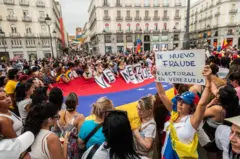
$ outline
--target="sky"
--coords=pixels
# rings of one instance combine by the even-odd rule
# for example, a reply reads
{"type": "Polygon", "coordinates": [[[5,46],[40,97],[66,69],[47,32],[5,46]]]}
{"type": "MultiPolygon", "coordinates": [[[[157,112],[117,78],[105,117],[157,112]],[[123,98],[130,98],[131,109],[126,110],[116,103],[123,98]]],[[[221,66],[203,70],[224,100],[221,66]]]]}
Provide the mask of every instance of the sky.
{"type": "MultiPolygon", "coordinates": [[[[76,27],[80,27],[83,28],[85,23],[88,21],[88,9],[91,0],[60,0],[61,5],[62,9],[63,18],[66,31],[71,35],[74,35],[76,27]]],[[[198,0],[191,0],[191,4],[195,3],[198,0]]]]}

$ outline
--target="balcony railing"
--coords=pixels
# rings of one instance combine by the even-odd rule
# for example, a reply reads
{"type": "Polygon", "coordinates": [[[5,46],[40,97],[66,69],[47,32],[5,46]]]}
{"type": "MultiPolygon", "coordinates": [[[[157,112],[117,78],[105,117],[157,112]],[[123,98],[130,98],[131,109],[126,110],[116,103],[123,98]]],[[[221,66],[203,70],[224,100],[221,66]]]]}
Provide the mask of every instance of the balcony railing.
{"type": "Polygon", "coordinates": [[[163,4],[163,7],[169,7],[169,4],[163,4]]]}
{"type": "Polygon", "coordinates": [[[135,17],[135,21],[141,21],[143,19],[140,17],[135,17]]]}
{"type": "Polygon", "coordinates": [[[124,42],[123,38],[119,38],[119,40],[117,37],[117,43],[123,43],[124,42]]]}
{"type": "Polygon", "coordinates": [[[132,33],[132,30],[125,30],[126,33],[132,33]]]}
{"type": "Polygon", "coordinates": [[[176,33],[180,33],[182,31],[179,29],[174,29],[173,32],[176,33]]]}
{"type": "Polygon", "coordinates": [[[12,37],[21,37],[20,34],[21,33],[10,33],[9,35],[12,37]]]}
{"type": "Polygon", "coordinates": [[[160,17],[159,16],[155,16],[154,15],[153,20],[156,21],[160,20],[160,17]]]}
{"type": "Polygon", "coordinates": [[[135,33],[142,33],[142,30],[135,30],[135,33]]]}
{"type": "Polygon", "coordinates": [[[25,0],[20,0],[19,4],[22,6],[29,6],[29,1],[25,0]]]}
{"type": "Polygon", "coordinates": [[[110,5],[107,3],[103,3],[103,6],[107,6],[106,7],[110,5]]]}
{"type": "Polygon", "coordinates": [[[135,7],[141,7],[141,4],[135,4],[135,7]]]}
{"type": "Polygon", "coordinates": [[[117,30],[116,33],[123,33],[123,30],[117,30]]]}
{"type": "Polygon", "coordinates": [[[132,4],[125,4],[125,7],[132,7],[132,4]]]}
{"type": "Polygon", "coordinates": [[[231,14],[235,14],[239,11],[236,9],[232,9],[228,12],[231,14]]]}
{"type": "Polygon", "coordinates": [[[116,7],[121,7],[123,6],[119,3],[116,3],[116,7]]]}
{"type": "Polygon", "coordinates": [[[179,7],[183,5],[180,3],[175,3],[175,7],[179,7]]]}
{"type": "Polygon", "coordinates": [[[110,21],[111,20],[110,16],[105,16],[104,15],[103,20],[107,21],[110,21]]]}
{"type": "Polygon", "coordinates": [[[123,19],[123,17],[119,16],[117,16],[116,19],[116,21],[122,21],[123,19]]]}
{"type": "Polygon", "coordinates": [[[150,7],[150,4],[144,4],[144,7],[150,7]]]}
{"type": "Polygon", "coordinates": [[[9,5],[14,5],[15,3],[15,1],[13,0],[4,0],[4,4],[9,5]]]}
{"type": "Polygon", "coordinates": [[[226,25],[229,27],[235,27],[236,25],[236,23],[231,22],[226,25]]]}
{"type": "Polygon", "coordinates": [[[218,0],[216,3],[216,5],[221,4],[221,0],[218,0]]]}
{"type": "Polygon", "coordinates": [[[31,22],[32,20],[32,18],[28,16],[24,16],[22,19],[23,22],[31,22]]]}
{"type": "Polygon", "coordinates": [[[169,33],[169,30],[167,29],[162,29],[162,33],[169,33]]]}
{"type": "Polygon", "coordinates": [[[127,21],[132,21],[132,17],[128,16],[124,19],[127,21]]]}
{"type": "Polygon", "coordinates": [[[39,0],[39,1],[36,2],[36,6],[38,7],[45,8],[45,3],[44,2],[39,0]]]}
{"type": "Polygon", "coordinates": [[[217,29],[218,28],[218,24],[214,25],[213,24],[213,29],[217,29]]]}
{"type": "Polygon", "coordinates": [[[153,7],[160,7],[160,4],[153,4],[153,7]]]}
{"type": "Polygon", "coordinates": [[[165,21],[169,20],[169,17],[168,16],[164,16],[163,15],[162,20],[165,21]]]}
{"type": "Polygon", "coordinates": [[[219,11],[215,13],[215,17],[216,17],[220,16],[220,12],[219,11]]]}
{"type": "Polygon", "coordinates": [[[158,28],[157,30],[155,29],[154,28],[153,33],[160,33],[160,30],[158,28]]]}
{"type": "Polygon", "coordinates": [[[39,17],[38,20],[39,22],[43,23],[47,22],[45,20],[45,17],[39,17]]]}
{"type": "Polygon", "coordinates": [[[146,21],[150,21],[152,19],[149,17],[144,17],[145,22],[146,21]]]}
{"type": "Polygon", "coordinates": [[[146,30],[148,29],[144,30],[144,33],[151,33],[151,30],[146,30]]]}
{"type": "Polygon", "coordinates": [[[17,21],[17,16],[7,16],[7,20],[10,21],[17,21]]]}
{"type": "Polygon", "coordinates": [[[175,15],[174,18],[176,20],[181,20],[181,16],[177,15],[175,15]]]}
{"type": "Polygon", "coordinates": [[[25,33],[24,36],[27,37],[35,37],[33,33],[25,33]]]}

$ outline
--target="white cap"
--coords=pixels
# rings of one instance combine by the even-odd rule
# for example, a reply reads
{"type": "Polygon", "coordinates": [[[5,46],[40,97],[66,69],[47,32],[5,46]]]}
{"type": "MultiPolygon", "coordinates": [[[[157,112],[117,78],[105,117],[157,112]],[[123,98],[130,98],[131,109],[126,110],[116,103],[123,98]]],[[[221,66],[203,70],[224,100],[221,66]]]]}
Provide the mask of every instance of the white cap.
{"type": "Polygon", "coordinates": [[[237,116],[233,117],[225,119],[225,121],[227,121],[239,127],[240,127],[240,116],[237,116]]]}
{"type": "Polygon", "coordinates": [[[31,146],[34,141],[34,134],[32,132],[28,131],[16,138],[12,139],[4,139],[0,141],[0,154],[1,158],[8,159],[15,159],[19,158],[22,153],[28,148],[31,146]]]}

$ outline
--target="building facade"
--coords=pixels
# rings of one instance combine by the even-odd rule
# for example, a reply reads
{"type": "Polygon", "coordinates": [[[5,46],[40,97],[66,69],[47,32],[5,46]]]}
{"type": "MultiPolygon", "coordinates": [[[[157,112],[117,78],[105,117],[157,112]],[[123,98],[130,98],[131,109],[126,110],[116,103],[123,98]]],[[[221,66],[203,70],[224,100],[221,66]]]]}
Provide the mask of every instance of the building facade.
{"type": "Polygon", "coordinates": [[[190,32],[191,46],[199,48],[203,48],[207,44],[217,47],[222,46],[223,40],[227,40],[228,44],[231,46],[237,45],[240,49],[240,8],[240,0],[200,0],[191,6],[190,13],[190,32]]]}
{"type": "Polygon", "coordinates": [[[56,57],[60,55],[62,46],[62,39],[65,35],[61,30],[63,24],[61,17],[61,11],[59,2],[52,0],[0,0],[0,25],[3,32],[0,35],[0,55],[1,59],[25,59],[27,60],[36,59],[53,56],[56,57]],[[45,19],[47,15],[52,19],[48,25],[45,19]]]}
{"type": "Polygon", "coordinates": [[[185,4],[185,0],[111,0],[91,0],[88,12],[89,14],[88,28],[90,33],[90,43],[89,48],[93,53],[97,52],[102,54],[110,52],[120,52],[125,50],[130,51],[134,51],[136,47],[136,40],[140,39],[142,44],[141,49],[145,51],[149,50],[160,50],[164,48],[169,49],[182,48],[183,39],[184,35],[185,13],[186,8],[185,4]]]}

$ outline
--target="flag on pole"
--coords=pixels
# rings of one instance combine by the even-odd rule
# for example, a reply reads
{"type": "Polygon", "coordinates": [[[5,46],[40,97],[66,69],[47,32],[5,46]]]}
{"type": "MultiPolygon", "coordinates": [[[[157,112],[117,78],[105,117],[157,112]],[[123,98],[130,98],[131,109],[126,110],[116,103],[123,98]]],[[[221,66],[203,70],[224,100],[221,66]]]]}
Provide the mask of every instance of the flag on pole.
{"type": "Polygon", "coordinates": [[[223,40],[222,49],[224,49],[228,47],[228,43],[226,39],[223,40]]]}
{"type": "Polygon", "coordinates": [[[136,53],[140,53],[141,49],[141,40],[139,38],[136,42],[137,46],[136,47],[136,53]]]}

